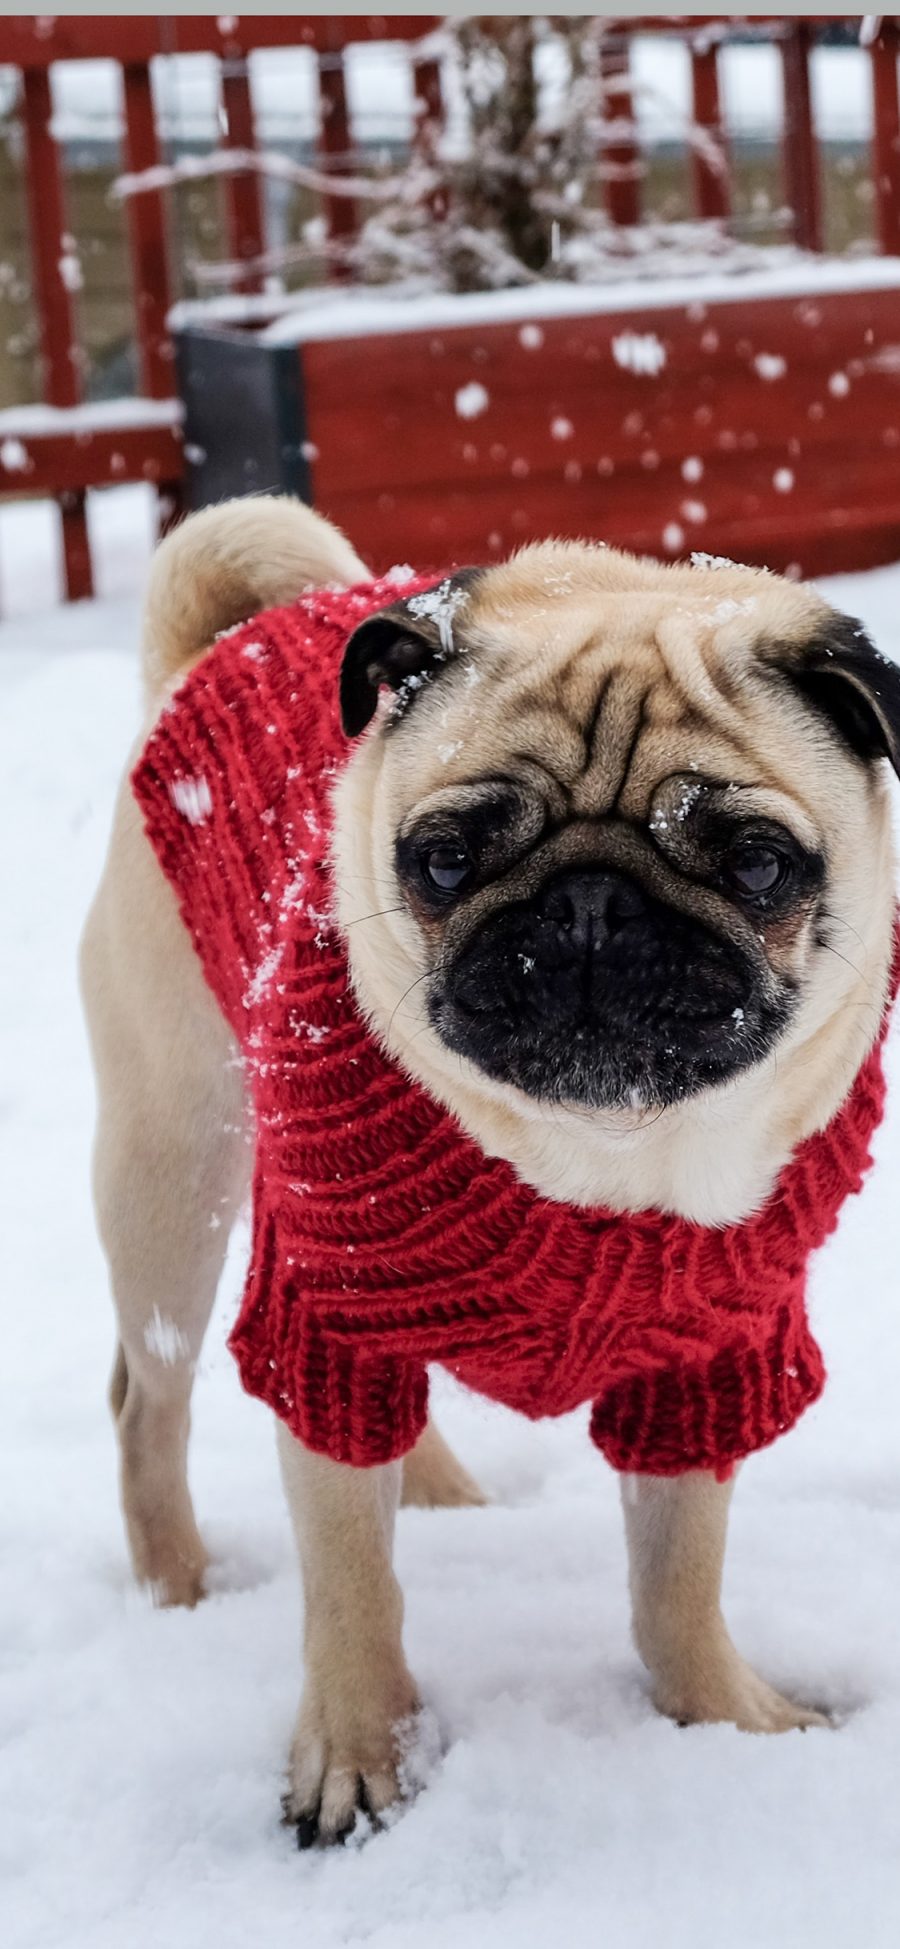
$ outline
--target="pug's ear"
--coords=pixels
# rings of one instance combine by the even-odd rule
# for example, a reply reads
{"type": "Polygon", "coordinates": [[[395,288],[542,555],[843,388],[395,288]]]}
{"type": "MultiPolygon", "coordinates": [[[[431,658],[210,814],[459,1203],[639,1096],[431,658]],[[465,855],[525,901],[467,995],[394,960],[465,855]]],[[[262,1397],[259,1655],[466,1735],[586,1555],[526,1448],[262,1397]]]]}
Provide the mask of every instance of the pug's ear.
{"type": "Polygon", "coordinates": [[[340,704],[343,729],[348,737],[358,736],[374,717],[381,685],[403,694],[406,701],[458,652],[454,631],[459,612],[464,607],[480,570],[470,567],[443,579],[432,588],[395,602],[370,616],[353,632],[346,645],[340,672],[340,704]]]}
{"type": "Polygon", "coordinates": [[[807,643],[798,645],[776,660],[808,703],[821,713],[856,754],[869,762],[886,757],[900,776],[900,666],[875,648],[861,621],[836,613],[807,643]]]}

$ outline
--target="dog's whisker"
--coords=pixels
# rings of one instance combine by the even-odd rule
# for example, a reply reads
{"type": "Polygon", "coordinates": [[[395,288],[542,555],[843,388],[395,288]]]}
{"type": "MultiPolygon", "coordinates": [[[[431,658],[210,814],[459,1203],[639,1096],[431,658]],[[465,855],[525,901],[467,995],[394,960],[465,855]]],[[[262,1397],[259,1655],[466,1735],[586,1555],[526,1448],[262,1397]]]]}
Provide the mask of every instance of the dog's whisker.
{"type": "Polygon", "coordinates": [[[867,950],[866,943],[856,927],[844,917],[824,909],[822,918],[830,925],[838,925],[843,927],[849,932],[853,934],[865,954],[867,950]]]}
{"type": "Polygon", "coordinates": [[[867,976],[852,961],[831,943],[823,941],[821,945],[824,950],[832,954],[841,961],[862,981],[868,986],[870,985],[867,976]]]}
{"type": "Polygon", "coordinates": [[[400,997],[391,1014],[388,1025],[388,1034],[392,1030],[394,1022],[398,1012],[415,988],[430,978],[430,971],[427,970],[413,981],[400,997]]]}
{"type": "Polygon", "coordinates": [[[367,915],[359,916],[346,924],[343,931],[347,932],[352,928],[373,920],[390,916],[404,911],[402,904],[394,907],[376,911],[367,915]]]}

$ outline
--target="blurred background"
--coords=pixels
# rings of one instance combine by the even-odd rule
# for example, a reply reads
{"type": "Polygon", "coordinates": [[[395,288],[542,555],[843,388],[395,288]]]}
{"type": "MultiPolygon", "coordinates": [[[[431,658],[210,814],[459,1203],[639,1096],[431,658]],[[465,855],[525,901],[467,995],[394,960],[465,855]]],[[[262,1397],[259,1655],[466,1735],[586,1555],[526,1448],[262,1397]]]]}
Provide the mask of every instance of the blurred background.
{"type": "Polygon", "coordinates": [[[286,486],[345,523],[376,566],[386,566],[399,527],[420,560],[490,556],[551,527],[679,556],[696,543],[798,573],[893,559],[899,514],[884,463],[875,474],[863,442],[891,451],[900,358],[900,179],[896,17],[873,16],[142,16],[118,19],[73,15],[0,20],[0,608],[14,613],[59,582],[70,597],[87,595],[126,526],[146,552],[148,525],[225,493],[286,486]],[[21,528],[3,505],[51,500],[29,518],[40,573],[22,567],[21,528]],[[153,484],[159,510],[133,495],[131,522],[101,491],[128,481],[153,484]],[[806,484],[794,461],[813,443],[818,458],[806,484]],[[720,306],[715,324],[691,314],[691,302],[720,306]],[[696,389],[694,421],[702,440],[676,405],[696,389]]]}
{"type": "MultiPolygon", "coordinates": [[[[228,63],[226,28],[214,16],[204,18],[208,51],[171,52],[186,37],[184,20],[145,16],[133,24],[90,17],[95,58],[56,59],[50,35],[43,40],[49,58],[52,134],[64,179],[71,243],[67,276],[76,295],[85,397],[102,399],[138,389],[128,214],[114,187],[126,164],[122,65],[132,41],[149,58],[149,76],[160,160],[170,165],[223,152],[229,139],[222,58],[228,63]]],[[[795,236],[796,217],[790,206],[785,166],[785,37],[802,33],[805,20],[757,16],[752,23],[704,17],[701,27],[654,34],[652,20],[622,23],[628,38],[617,43],[628,64],[631,98],[621,145],[634,144],[639,195],[634,200],[647,224],[682,225],[696,217],[692,57],[716,44],[722,142],[727,142],[728,231],[734,239],[758,246],[783,244],[795,236]]],[[[364,16],[330,24],[347,35],[346,46],[325,58],[324,75],[340,73],[347,117],[347,152],[328,146],[326,161],[377,179],[409,163],[418,121],[414,57],[429,54],[429,42],[440,69],[440,91],[449,142],[465,140],[466,104],[452,24],[416,47],[426,23],[419,16],[391,22],[410,37],[382,41],[364,16]]],[[[809,68],[821,192],[821,226],[816,243],[829,252],[867,252],[878,248],[878,222],[872,169],[873,93],[870,54],[860,45],[860,18],[808,18],[813,22],[809,68]]],[[[26,58],[26,29],[7,18],[0,29],[0,406],[25,403],[41,397],[40,320],[35,305],[27,196],[23,71],[13,63],[26,58]]],[[[238,57],[251,99],[253,140],[298,163],[314,163],[323,151],[323,57],[312,46],[265,46],[272,23],[260,16],[242,19],[242,51],[257,34],[261,44],[238,57]]],[[[176,183],[165,200],[172,297],[197,298],[232,290],[227,211],[221,179],[176,183]]],[[[301,289],[322,275],[310,228],[321,222],[323,196],[311,188],[260,173],[260,240],[286,259],[277,269],[280,289],[301,289]]],[[[570,113],[568,36],[534,22],[538,118],[548,136],[570,113]]],[[[77,16],[59,23],[59,33],[77,50],[77,16]]],[[[602,193],[602,153],[597,141],[596,189],[602,193]]]]}

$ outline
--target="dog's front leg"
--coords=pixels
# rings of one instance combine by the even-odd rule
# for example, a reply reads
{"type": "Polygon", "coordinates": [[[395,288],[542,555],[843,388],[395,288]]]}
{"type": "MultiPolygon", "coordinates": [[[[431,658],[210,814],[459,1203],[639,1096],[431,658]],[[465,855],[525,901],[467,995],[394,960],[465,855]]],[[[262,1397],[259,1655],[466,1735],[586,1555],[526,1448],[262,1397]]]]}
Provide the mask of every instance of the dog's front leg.
{"type": "Polygon", "coordinates": [[[722,1483],[705,1471],[672,1478],[637,1475],[623,1477],[622,1490],[628,1546],[635,1644],[652,1677],[654,1701],[661,1711],[683,1723],[728,1721],[747,1731],[772,1732],[829,1723],[820,1713],[794,1703],[772,1688],[739,1656],[728,1633],[719,1604],[732,1482],[722,1483]]]}
{"type": "Polygon", "coordinates": [[[285,1812],[297,1825],[300,1846],[341,1839],[351,1830],[359,1807],[377,1818],[401,1796],[400,1764],[419,1701],[402,1649],[402,1595],[392,1567],[393,1526],[401,1485],[401,1462],[359,1470],[309,1452],[279,1423],[278,1438],[281,1466],[297,1541],[304,1589],[304,1687],[292,1746],[285,1812]]]}

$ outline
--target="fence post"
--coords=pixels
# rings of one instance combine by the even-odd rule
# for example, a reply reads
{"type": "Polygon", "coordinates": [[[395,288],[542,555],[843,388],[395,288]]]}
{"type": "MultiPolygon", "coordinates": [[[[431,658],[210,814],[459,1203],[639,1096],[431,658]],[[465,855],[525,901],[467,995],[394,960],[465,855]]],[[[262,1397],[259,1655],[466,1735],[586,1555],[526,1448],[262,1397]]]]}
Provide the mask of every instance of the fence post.
{"type": "MultiPolygon", "coordinates": [[[[224,182],[229,247],[232,257],[240,262],[250,262],[262,254],[264,231],[259,179],[255,169],[245,168],[228,175],[224,182]]],[[[247,61],[244,57],[223,54],[221,65],[221,97],[226,147],[250,152],[255,149],[255,127],[247,61]]],[[[256,292],[262,289],[262,279],[258,271],[249,271],[234,282],[234,290],[241,293],[256,292]]]]}
{"type": "MultiPolygon", "coordinates": [[[[162,190],[149,190],[125,199],[137,333],[140,387],[143,393],[154,398],[168,397],[173,389],[173,362],[166,321],[170,302],[170,278],[162,190]]],[[[158,166],[160,155],[154,118],[149,66],[145,63],[123,67],[123,79],[126,167],[135,175],[158,166]]]]}
{"type": "Polygon", "coordinates": [[[691,47],[692,113],[694,124],[702,132],[701,143],[691,147],[691,168],[696,209],[702,219],[723,220],[730,215],[730,192],[727,155],[721,112],[718,67],[718,47],[715,42],[696,43],[691,47]],[[713,148],[718,152],[719,165],[711,152],[713,148]]]}
{"type": "Polygon", "coordinates": [[[823,247],[819,159],[812,114],[809,59],[813,35],[809,26],[799,18],[790,22],[782,46],[784,93],[784,157],[787,197],[793,216],[793,239],[798,248],[819,253],[823,247]]]}
{"type": "MultiPolygon", "coordinates": [[[[168,398],[174,391],[174,355],[166,321],[171,300],[170,275],[163,191],[147,190],[126,199],[126,213],[137,338],[139,385],[143,394],[152,398],[168,398]]],[[[123,66],[124,146],[127,170],[135,175],[159,165],[160,153],[155,122],[150,71],[147,62],[123,66]]],[[[177,479],[158,483],[159,532],[164,532],[182,507],[182,484],[177,479]]]]}
{"type": "Polygon", "coordinates": [[[878,35],[870,45],[873,95],[873,167],[879,247],[883,254],[900,255],[900,103],[898,99],[898,31],[894,19],[882,18],[878,35]]]}
{"type": "Polygon", "coordinates": [[[599,70],[602,93],[603,121],[614,125],[612,135],[601,142],[601,165],[607,209],[612,222],[621,226],[637,225],[640,221],[640,159],[630,126],[627,132],[616,132],[615,123],[633,124],[633,105],[630,81],[630,44],[625,37],[602,34],[599,47],[599,70]]]}
{"type": "MultiPolygon", "coordinates": [[[[334,172],[346,169],[350,156],[351,142],[346,92],[343,52],[319,52],[317,61],[320,105],[319,154],[323,169],[334,172]]],[[[336,280],[347,278],[351,267],[339,248],[357,234],[357,215],[355,203],[350,197],[325,195],[323,202],[329,243],[338,247],[335,256],[329,260],[329,275],[336,280]]]]}
{"type": "MultiPolygon", "coordinates": [[[[26,176],[34,295],[39,317],[44,397],[48,404],[64,408],[77,406],[82,396],[81,355],[76,335],[68,265],[73,257],[66,221],[59,152],[51,130],[52,104],[48,69],[27,69],[22,73],[23,113],[26,147],[26,176]]],[[[61,520],[66,594],[73,601],[94,593],[84,491],[67,491],[58,497],[61,520]]]]}

